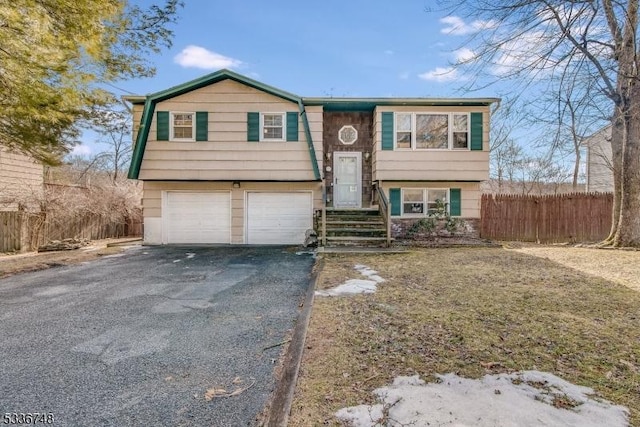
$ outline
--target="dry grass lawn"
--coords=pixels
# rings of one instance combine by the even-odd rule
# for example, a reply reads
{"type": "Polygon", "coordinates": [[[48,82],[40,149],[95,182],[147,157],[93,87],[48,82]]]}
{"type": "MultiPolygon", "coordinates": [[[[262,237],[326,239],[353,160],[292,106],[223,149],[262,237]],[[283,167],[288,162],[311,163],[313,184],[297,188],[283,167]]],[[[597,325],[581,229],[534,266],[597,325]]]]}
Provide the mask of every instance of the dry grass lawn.
{"type": "Polygon", "coordinates": [[[291,426],[339,425],[332,414],[342,407],[373,402],[372,390],[390,383],[395,376],[419,374],[425,380],[433,380],[433,374],[455,372],[463,376],[475,378],[491,373],[536,369],[549,372],[574,383],[591,387],[604,398],[630,408],[632,426],[640,426],[640,276],[640,253],[566,247],[534,255],[518,250],[487,248],[423,249],[406,254],[384,255],[327,254],[317,287],[324,289],[338,285],[351,278],[363,278],[353,268],[355,264],[364,264],[376,270],[386,280],[375,294],[327,298],[316,297],[301,371],[290,420],[291,426]],[[583,261],[589,257],[599,261],[601,275],[597,275],[593,263],[583,261]],[[616,279],[622,270],[630,273],[616,279]]]}

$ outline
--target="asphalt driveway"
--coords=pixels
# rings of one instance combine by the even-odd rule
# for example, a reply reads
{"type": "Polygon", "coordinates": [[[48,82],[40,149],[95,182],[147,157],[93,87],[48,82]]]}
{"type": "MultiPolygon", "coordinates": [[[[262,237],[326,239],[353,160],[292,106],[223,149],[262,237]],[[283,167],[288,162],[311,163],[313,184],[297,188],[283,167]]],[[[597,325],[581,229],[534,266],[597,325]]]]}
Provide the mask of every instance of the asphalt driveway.
{"type": "Polygon", "coordinates": [[[309,254],[297,254],[289,248],[228,248],[137,247],[118,255],[83,264],[23,274],[0,280],[0,418],[6,413],[53,413],[56,426],[73,425],[91,426],[162,425],[232,426],[253,425],[275,385],[274,369],[288,331],[292,328],[307,287],[313,260],[309,254]],[[205,399],[206,390],[219,394],[237,392],[234,396],[205,399]]]}

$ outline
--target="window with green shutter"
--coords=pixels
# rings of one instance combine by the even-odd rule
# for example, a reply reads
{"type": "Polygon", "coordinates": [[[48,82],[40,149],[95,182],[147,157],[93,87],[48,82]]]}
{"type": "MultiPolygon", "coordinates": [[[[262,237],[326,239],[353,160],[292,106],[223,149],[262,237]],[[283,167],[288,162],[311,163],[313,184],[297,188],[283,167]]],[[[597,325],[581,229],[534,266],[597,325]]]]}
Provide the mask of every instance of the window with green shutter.
{"type": "Polygon", "coordinates": [[[450,197],[449,214],[452,216],[461,216],[461,189],[457,188],[451,188],[449,192],[450,193],[450,197]]]}
{"type": "Polygon", "coordinates": [[[394,112],[382,112],[382,150],[393,150],[394,144],[394,112]]]}
{"type": "Polygon", "coordinates": [[[159,141],[169,141],[169,129],[170,113],[167,111],[158,111],[156,114],[156,126],[157,134],[156,139],[159,141]]]}
{"type": "Polygon", "coordinates": [[[196,141],[208,141],[208,112],[196,112],[196,141]]]}
{"type": "Polygon", "coordinates": [[[286,123],[287,127],[286,138],[287,141],[298,141],[298,114],[300,113],[294,112],[286,112],[286,123]]]}
{"type": "Polygon", "coordinates": [[[478,112],[470,113],[471,141],[471,150],[482,151],[483,147],[483,114],[478,112]]]}
{"type": "Polygon", "coordinates": [[[256,112],[247,112],[247,141],[252,142],[256,142],[260,140],[260,113],[256,112]]]}
{"type": "Polygon", "coordinates": [[[390,188],[389,191],[389,200],[391,207],[391,216],[400,216],[402,211],[401,190],[400,188],[390,188]]]}

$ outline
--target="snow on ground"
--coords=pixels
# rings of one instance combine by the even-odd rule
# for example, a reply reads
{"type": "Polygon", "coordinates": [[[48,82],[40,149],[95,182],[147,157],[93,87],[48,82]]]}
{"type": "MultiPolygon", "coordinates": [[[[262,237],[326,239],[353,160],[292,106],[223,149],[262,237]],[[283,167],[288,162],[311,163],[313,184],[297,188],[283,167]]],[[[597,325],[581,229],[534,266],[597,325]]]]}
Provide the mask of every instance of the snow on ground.
{"type": "Polygon", "coordinates": [[[559,426],[592,427],[601,426],[616,427],[628,426],[628,409],[594,397],[592,389],[572,384],[551,374],[537,371],[524,371],[511,374],[488,375],[477,380],[462,378],[452,373],[438,376],[439,382],[427,384],[417,376],[396,378],[391,386],[379,388],[374,391],[380,403],[375,405],[361,405],[341,409],[335,414],[337,418],[355,427],[392,426],[408,425],[423,426],[501,426],[508,427],[559,426]]]}
{"type": "Polygon", "coordinates": [[[385,281],[384,279],[377,274],[377,271],[373,270],[366,266],[358,264],[353,267],[367,279],[348,279],[345,283],[333,288],[326,290],[315,291],[315,296],[334,296],[349,295],[365,293],[374,293],[377,289],[377,285],[385,281]]]}

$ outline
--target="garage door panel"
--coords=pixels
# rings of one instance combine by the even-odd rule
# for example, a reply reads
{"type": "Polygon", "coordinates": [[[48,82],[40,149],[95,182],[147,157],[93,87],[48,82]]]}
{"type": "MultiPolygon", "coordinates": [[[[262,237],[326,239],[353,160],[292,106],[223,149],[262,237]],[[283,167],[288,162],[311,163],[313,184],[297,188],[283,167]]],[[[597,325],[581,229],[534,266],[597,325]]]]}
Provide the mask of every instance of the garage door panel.
{"type": "Polygon", "coordinates": [[[180,243],[184,244],[195,243],[230,243],[230,194],[222,192],[215,193],[195,192],[167,192],[165,219],[166,233],[166,243],[180,243]]]}
{"type": "Polygon", "coordinates": [[[311,193],[300,192],[298,193],[248,193],[247,200],[247,243],[254,244],[300,244],[304,242],[306,229],[312,228],[312,200],[311,193]]]}

